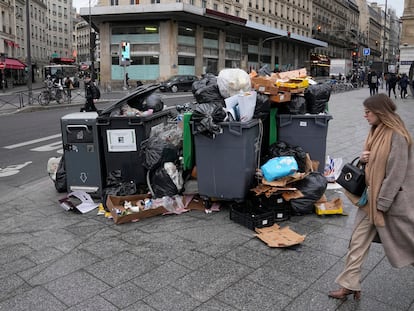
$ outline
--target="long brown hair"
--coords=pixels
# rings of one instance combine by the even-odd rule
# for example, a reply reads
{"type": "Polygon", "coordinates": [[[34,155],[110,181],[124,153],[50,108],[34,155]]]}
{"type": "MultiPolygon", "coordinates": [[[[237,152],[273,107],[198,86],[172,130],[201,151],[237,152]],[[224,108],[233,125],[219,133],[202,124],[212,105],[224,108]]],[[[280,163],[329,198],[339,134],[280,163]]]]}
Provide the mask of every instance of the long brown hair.
{"type": "Polygon", "coordinates": [[[380,93],[367,98],[363,103],[364,107],[375,114],[382,123],[393,130],[402,135],[410,146],[412,145],[412,138],[403,121],[397,113],[396,114],[397,107],[393,101],[384,93],[380,93]]]}

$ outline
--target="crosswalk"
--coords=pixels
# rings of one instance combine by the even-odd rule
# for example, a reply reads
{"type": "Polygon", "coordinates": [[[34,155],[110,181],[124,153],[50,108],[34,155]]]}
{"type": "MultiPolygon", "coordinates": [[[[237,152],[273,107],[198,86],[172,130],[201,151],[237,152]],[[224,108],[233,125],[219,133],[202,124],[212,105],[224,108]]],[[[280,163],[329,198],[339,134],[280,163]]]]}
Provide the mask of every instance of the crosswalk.
{"type": "Polygon", "coordinates": [[[58,149],[62,147],[61,134],[54,134],[56,135],[52,135],[36,139],[23,142],[11,145],[5,146],[2,148],[9,149],[16,149],[22,147],[31,145],[36,144],[40,142],[47,141],[52,139],[59,138],[60,140],[30,149],[31,151],[46,152],[57,150],[57,153],[62,154],[63,154],[63,149],[58,149]]]}
{"type": "MultiPolygon", "coordinates": [[[[41,152],[45,152],[56,151],[56,153],[60,155],[63,154],[62,142],[61,138],[61,134],[57,134],[35,139],[26,141],[10,145],[4,146],[1,148],[12,150],[20,148],[29,146],[36,145],[36,147],[30,148],[29,151],[41,152]],[[38,147],[39,143],[45,142],[53,140],[53,142],[49,142],[45,144],[39,145],[38,147]]],[[[0,177],[7,177],[12,176],[17,174],[24,168],[28,166],[34,162],[30,161],[26,161],[22,163],[12,164],[5,167],[4,168],[0,166],[0,177]]]]}

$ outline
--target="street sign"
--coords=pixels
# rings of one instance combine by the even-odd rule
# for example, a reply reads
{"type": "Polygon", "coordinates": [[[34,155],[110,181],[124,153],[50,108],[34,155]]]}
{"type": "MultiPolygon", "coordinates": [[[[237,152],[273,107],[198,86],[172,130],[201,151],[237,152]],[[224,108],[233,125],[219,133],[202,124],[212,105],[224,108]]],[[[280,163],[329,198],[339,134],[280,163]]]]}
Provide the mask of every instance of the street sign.
{"type": "Polygon", "coordinates": [[[0,70],[4,70],[6,65],[4,62],[0,62],[0,70]]]}
{"type": "Polygon", "coordinates": [[[369,56],[370,54],[370,48],[364,48],[363,51],[363,55],[365,56],[369,56]]]}

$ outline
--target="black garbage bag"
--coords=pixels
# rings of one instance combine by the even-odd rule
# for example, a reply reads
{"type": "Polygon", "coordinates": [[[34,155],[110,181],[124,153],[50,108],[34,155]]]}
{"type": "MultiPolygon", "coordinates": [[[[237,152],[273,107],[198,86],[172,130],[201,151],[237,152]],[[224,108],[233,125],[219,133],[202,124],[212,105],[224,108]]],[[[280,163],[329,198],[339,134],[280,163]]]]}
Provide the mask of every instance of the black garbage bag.
{"type": "Polygon", "coordinates": [[[224,98],[221,96],[217,82],[217,78],[215,75],[207,73],[203,78],[197,81],[193,82],[192,87],[192,92],[197,103],[206,103],[215,104],[219,106],[224,107],[225,105],[224,98]]]}
{"type": "Polygon", "coordinates": [[[108,173],[106,180],[106,186],[103,190],[103,204],[105,209],[108,210],[106,204],[107,199],[108,195],[117,196],[123,196],[132,195],[137,193],[137,189],[136,185],[134,181],[125,181],[121,174],[121,170],[115,170],[108,173]]]}
{"type": "Polygon", "coordinates": [[[269,96],[261,93],[257,93],[256,104],[253,118],[257,118],[257,119],[265,117],[270,113],[270,109],[271,105],[269,100],[269,96]]]}
{"type": "Polygon", "coordinates": [[[145,98],[145,100],[143,104],[143,109],[145,110],[152,109],[153,111],[153,113],[163,110],[164,106],[160,93],[156,92],[152,93],[152,94],[145,98]]]}
{"type": "Polygon", "coordinates": [[[223,122],[226,117],[226,114],[223,108],[218,106],[214,104],[209,104],[203,103],[196,106],[192,114],[191,119],[194,123],[194,127],[195,133],[202,134],[212,138],[216,135],[222,132],[221,126],[217,123],[223,122]]]}
{"type": "Polygon", "coordinates": [[[178,161],[180,153],[179,148],[171,143],[165,141],[157,136],[152,136],[141,143],[139,156],[142,160],[142,165],[148,170],[154,169],[158,167],[166,162],[172,162],[174,163],[178,161]]]}
{"type": "Polygon", "coordinates": [[[332,88],[330,84],[326,83],[318,83],[320,84],[311,85],[305,90],[304,94],[306,101],[306,109],[308,113],[313,114],[317,114],[325,112],[327,104],[330,98],[332,88]]]}
{"type": "Polygon", "coordinates": [[[306,152],[299,146],[293,146],[283,141],[279,141],[269,146],[268,154],[264,158],[263,164],[269,160],[275,157],[286,156],[293,156],[298,164],[298,172],[305,172],[306,166],[306,152]]]}
{"type": "Polygon", "coordinates": [[[327,187],[327,179],[319,172],[312,172],[303,179],[296,182],[291,185],[297,188],[304,195],[302,198],[294,199],[290,200],[293,211],[298,215],[305,214],[309,214],[314,212],[314,204],[321,198],[325,191],[327,187]]]}
{"type": "Polygon", "coordinates": [[[293,96],[291,100],[292,101],[287,102],[283,105],[280,106],[278,114],[290,114],[294,115],[301,114],[305,114],[306,112],[306,101],[304,97],[302,96],[293,96]]]}
{"type": "Polygon", "coordinates": [[[175,185],[173,181],[167,172],[163,167],[158,167],[153,173],[151,177],[151,186],[152,192],[155,198],[161,198],[165,196],[167,196],[171,197],[178,194],[179,192],[176,185],[175,185]]]}
{"type": "Polygon", "coordinates": [[[54,182],[55,188],[59,193],[67,192],[67,182],[65,164],[64,154],[63,154],[59,162],[59,164],[56,173],[56,177],[54,182]]]}

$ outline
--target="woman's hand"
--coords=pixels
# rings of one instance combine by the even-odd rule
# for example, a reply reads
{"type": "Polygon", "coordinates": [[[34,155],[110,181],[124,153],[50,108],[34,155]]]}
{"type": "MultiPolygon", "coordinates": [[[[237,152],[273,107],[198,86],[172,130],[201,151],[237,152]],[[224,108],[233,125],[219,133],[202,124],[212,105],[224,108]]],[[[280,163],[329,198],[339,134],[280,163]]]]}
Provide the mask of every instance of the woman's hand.
{"type": "Polygon", "coordinates": [[[363,151],[360,157],[360,162],[364,163],[368,163],[370,154],[370,151],[363,151]]]}

